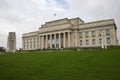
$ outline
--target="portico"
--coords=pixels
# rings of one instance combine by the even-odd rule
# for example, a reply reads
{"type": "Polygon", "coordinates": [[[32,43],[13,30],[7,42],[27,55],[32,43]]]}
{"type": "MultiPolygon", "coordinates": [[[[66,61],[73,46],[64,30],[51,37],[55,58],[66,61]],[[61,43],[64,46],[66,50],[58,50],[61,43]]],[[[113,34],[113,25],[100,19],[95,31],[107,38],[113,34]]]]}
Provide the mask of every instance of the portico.
{"type": "Polygon", "coordinates": [[[51,33],[41,34],[39,36],[39,40],[40,38],[39,44],[43,46],[40,46],[40,49],[55,49],[66,48],[70,46],[70,32],[59,32],[61,33],[55,32],[57,33],[53,32],[55,33],[51,33]]]}

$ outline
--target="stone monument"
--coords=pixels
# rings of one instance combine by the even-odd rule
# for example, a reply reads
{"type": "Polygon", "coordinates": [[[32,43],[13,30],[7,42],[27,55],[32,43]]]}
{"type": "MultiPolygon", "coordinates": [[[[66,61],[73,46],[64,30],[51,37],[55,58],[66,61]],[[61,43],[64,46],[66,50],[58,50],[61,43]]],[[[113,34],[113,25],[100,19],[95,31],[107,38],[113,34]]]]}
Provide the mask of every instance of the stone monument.
{"type": "Polygon", "coordinates": [[[15,32],[9,32],[7,42],[7,47],[6,52],[10,52],[15,53],[16,49],[16,36],[15,32]]]}

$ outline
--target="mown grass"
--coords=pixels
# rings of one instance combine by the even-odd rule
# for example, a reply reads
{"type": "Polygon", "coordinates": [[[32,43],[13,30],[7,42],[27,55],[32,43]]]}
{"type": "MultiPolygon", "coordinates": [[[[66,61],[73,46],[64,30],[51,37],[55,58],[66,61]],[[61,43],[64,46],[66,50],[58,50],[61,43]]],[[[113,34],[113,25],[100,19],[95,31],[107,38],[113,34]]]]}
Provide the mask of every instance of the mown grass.
{"type": "Polygon", "coordinates": [[[31,52],[27,53],[9,54],[4,54],[0,55],[0,80],[120,80],[120,47],[116,48],[112,48],[107,50],[103,50],[85,51],[62,51],[44,52],[31,52]]]}

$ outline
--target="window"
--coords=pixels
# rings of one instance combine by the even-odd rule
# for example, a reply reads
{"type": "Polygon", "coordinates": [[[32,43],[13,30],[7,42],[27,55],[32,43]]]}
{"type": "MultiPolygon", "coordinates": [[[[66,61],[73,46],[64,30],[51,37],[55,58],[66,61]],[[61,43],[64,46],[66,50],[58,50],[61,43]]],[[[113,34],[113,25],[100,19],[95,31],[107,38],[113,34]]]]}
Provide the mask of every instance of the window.
{"type": "Polygon", "coordinates": [[[89,40],[86,40],[86,45],[89,45],[89,40]]]}
{"type": "Polygon", "coordinates": [[[95,37],[95,31],[92,31],[92,37],[95,37]]]}
{"type": "Polygon", "coordinates": [[[29,45],[27,45],[27,50],[29,47],[29,45]]]}
{"type": "Polygon", "coordinates": [[[80,38],[82,38],[82,32],[80,32],[80,38]]]}
{"type": "Polygon", "coordinates": [[[34,37],[34,42],[35,44],[36,40],[34,37]]]}
{"type": "Polygon", "coordinates": [[[99,37],[101,37],[103,32],[102,31],[101,29],[99,32],[99,37]]]}
{"type": "Polygon", "coordinates": [[[100,37],[99,42],[99,44],[102,44],[102,39],[100,37]]]}
{"type": "Polygon", "coordinates": [[[39,42],[39,39],[37,37],[37,42],[39,42]]]}
{"type": "Polygon", "coordinates": [[[57,35],[56,33],[56,39],[60,38],[59,37],[58,33],[57,35]]]}
{"type": "Polygon", "coordinates": [[[92,44],[95,45],[95,39],[92,39],[92,44]]]}
{"type": "Polygon", "coordinates": [[[30,39],[30,43],[32,43],[32,39],[30,39]]]}
{"type": "Polygon", "coordinates": [[[36,45],[34,43],[34,49],[36,45]]]}
{"type": "Polygon", "coordinates": [[[30,48],[32,48],[32,45],[30,45],[30,48]]]}
{"type": "Polygon", "coordinates": [[[23,43],[26,44],[26,40],[23,40],[23,43]]]}
{"type": "Polygon", "coordinates": [[[108,28],[106,31],[106,35],[109,36],[110,34],[110,30],[108,28]]]}
{"type": "Polygon", "coordinates": [[[27,39],[27,43],[29,43],[29,39],[27,39]]]}
{"type": "Polygon", "coordinates": [[[55,44],[55,40],[53,38],[52,40],[52,44],[55,44]]]}
{"type": "Polygon", "coordinates": [[[107,38],[107,44],[110,44],[110,38],[107,38]]]}
{"type": "Polygon", "coordinates": [[[52,35],[52,39],[54,39],[54,35],[52,35]]]}
{"type": "Polygon", "coordinates": [[[24,44],[24,48],[25,50],[25,46],[24,44]]]}
{"type": "Polygon", "coordinates": [[[99,37],[103,36],[102,35],[101,31],[100,33],[99,31],[99,37]]]}
{"type": "Polygon", "coordinates": [[[85,32],[85,36],[88,37],[88,32],[85,32]]]}
{"type": "Polygon", "coordinates": [[[82,46],[82,40],[80,40],[80,46],[82,46]]]}

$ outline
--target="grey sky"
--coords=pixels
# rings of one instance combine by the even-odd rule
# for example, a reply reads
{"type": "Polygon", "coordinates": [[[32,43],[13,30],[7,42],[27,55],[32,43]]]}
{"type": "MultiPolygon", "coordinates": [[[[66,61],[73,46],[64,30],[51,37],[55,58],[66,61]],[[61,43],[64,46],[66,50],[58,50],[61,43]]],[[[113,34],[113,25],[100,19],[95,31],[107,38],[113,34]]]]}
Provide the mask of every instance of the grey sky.
{"type": "Polygon", "coordinates": [[[118,34],[117,34],[119,41],[120,39],[120,35],[119,37],[120,31],[120,10],[119,12],[120,6],[120,0],[102,0],[104,1],[98,0],[0,0],[0,46],[2,46],[6,47],[7,38],[8,32],[10,32],[15,31],[17,35],[17,48],[21,47],[21,38],[23,33],[31,32],[34,31],[38,30],[38,29],[44,22],[54,20],[63,18],[67,17],[70,18],[79,17],[86,22],[90,22],[98,20],[109,19],[114,19],[117,25],[118,30],[118,34]],[[57,14],[55,17],[54,14],[57,14]]]}

